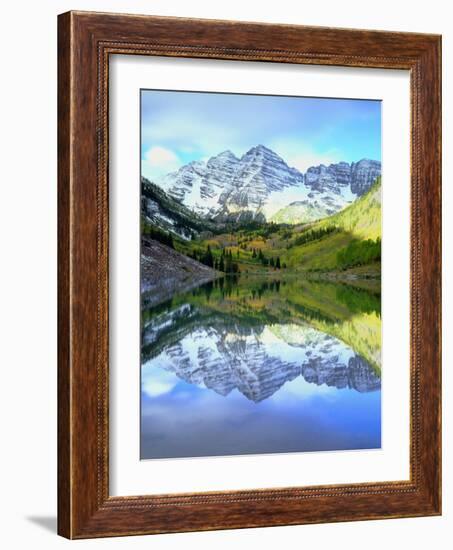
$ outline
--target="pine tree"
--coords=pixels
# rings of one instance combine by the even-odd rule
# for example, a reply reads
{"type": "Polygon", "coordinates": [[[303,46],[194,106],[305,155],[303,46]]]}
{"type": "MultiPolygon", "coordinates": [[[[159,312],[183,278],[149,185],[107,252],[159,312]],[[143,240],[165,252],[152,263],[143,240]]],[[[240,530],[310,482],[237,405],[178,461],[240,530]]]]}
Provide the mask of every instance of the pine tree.
{"type": "Polygon", "coordinates": [[[281,269],[281,266],[280,259],[278,256],[276,260],[275,266],[277,269],[281,269]]]}
{"type": "Polygon", "coordinates": [[[273,267],[274,267],[274,259],[275,258],[271,257],[270,262],[270,266],[273,267]]]}
{"type": "Polygon", "coordinates": [[[224,255],[222,255],[219,262],[219,268],[218,266],[219,271],[224,272],[225,270],[224,255]]]}
{"type": "Polygon", "coordinates": [[[209,244],[207,247],[207,254],[208,262],[208,266],[213,267],[213,264],[214,260],[210,246],[209,244]]]}
{"type": "Polygon", "coordinates": [[[214,260],[210,246],[209,244],[205,253],[200,260],[202,263],[210,267],[214,267],[214,260]]]}
{"type": "Polygon", "coordinates": [[[226,261],[225,272],[227,273],[231,273],[232,271],[232,259],[230,255],[228,254],[227,253],[226,261]]]}

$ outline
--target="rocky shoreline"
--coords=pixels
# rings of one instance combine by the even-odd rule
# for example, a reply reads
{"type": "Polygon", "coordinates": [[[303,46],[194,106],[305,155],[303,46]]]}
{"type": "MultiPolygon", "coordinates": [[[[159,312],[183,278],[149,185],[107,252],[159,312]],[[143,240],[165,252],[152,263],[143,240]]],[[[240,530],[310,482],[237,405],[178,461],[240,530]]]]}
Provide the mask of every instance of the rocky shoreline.
{"type": "Polygon", "coordinates": [[[171,298],[177,292],[186,291],[224,275],[215,270],[179,253],[175,250],[145,236],[142,241],[141,260],[141,295],[142,309],[152,307],[171,298]]]}

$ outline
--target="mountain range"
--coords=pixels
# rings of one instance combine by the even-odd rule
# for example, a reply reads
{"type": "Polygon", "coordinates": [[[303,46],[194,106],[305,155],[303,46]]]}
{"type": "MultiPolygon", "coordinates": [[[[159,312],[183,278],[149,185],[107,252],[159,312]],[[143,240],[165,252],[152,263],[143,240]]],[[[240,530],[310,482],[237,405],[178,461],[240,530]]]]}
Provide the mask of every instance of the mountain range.
{"type": "MultiPolygon", "coordinates": [[[[205,161],[194,161],[163,177],[156,182],[166,195],[196,215],[198,219],[212,220],[216,222],[273,221],[280,223],[301,223],[313,221],[333,214],[341,210],[367,192],[381,172],[381,163],[375,160],[363,159],[350,164],[346,162],[311,167],[304,173],[289,165],[276,153],[262,144],[252,148],[239,158],[230,151],[225,151],[205,161]]],[[[144,205],[145,215],[147,211],[156,213],[156,206],[149,202],[144,205]]]]}

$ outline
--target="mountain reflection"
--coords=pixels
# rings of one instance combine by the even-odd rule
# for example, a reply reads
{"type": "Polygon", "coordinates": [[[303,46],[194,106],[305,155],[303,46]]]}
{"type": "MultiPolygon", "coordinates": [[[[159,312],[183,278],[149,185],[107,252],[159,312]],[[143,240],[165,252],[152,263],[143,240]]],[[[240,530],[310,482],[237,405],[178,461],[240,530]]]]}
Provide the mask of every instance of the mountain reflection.
{"type": "Polygon", "coordinates": [[[144,333],[144,342],[155,339],[155,346],[151,346],[151,351],[164,347],[157,356],[145,362],[144,367],[162,368],[173,373],[186,382],[204,386],[224,396],[236,389],[251,401],[259,402],[273,395],[287,382],[301,376],[308,382],[319,385],[323,384],[338,388],[352,388],[361,392],[373,391],[380,388],[380,380],[367,361],[338,339],[305,325],[270,325],[247,327],[212,319],[208,329],[202,324],[207,321],[193,308],[184,306],[179,310],[160,317],[160,331],[154,324],[147,327],[144,333]],[[185,328],[177,330],[176,340],[163,346],[159,341],[159,333],[180,322],[184,317],[189,324],[185,328]]]}
{"type": "Polygon", "coordinates": [[[242,277],[221,279],[175,295],[171,300],[163,301],[157,296],[142,295],[141,458],[155,458],[351,449],[380,448],[381,328],[379,291],[373,288],[359,289],[343,284],[291,278],[275,280],[242,277]]]}
{"type": "MultiPolygon", "coordinates": [[[[331,320],[328,314],[315,307],[309,308],[296,300],[295,282],[267,281],[253,281],[242,286],[236,281],[221,281],[216,285],[211,283],[144,313],[142,337],[142,363],[145,368],[159,368],[173,373],[180,379],[191,384],[201,385],[224,396],[236,389],[248,399],[256,403],[270,397],[287,382],[301,376],[309,383],[338,388],[350,388],[360,392],[368,392],[380,389],[380,373],[351,345],[321,327],[332,325],[338,334],[338,320],[331,320]]],[[[354,304],[356,314],[358,301],[352,299],[344,285],[335,294],[354,304]]],[[[370,296],[364,305],[367,312],[370,308],[370,296]]]]}

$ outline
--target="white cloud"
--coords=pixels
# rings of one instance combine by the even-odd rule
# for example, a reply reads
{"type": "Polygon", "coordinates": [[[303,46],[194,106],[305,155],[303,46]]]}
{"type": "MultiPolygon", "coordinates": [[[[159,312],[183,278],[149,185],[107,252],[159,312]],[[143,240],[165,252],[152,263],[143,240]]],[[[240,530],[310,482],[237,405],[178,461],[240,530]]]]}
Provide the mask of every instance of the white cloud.
{"type": "Polygon", "coordinates": [[[145,154],[145,161],[151,166],[158,168],[166,168],[170,166],[179,165],[180,163],[179,159],[175,153],[169,149],[159,146],[154,146],[149,149],[145,154]]]}
{"type": "Polygon", "coordinates": [[[162,176],[179,168],[182,164],[178,156],[171,150],[167,148],[159,146],[153,146],[145,152],[142,161],[142,172],[144,176],[153,179],[162,176]]]}

